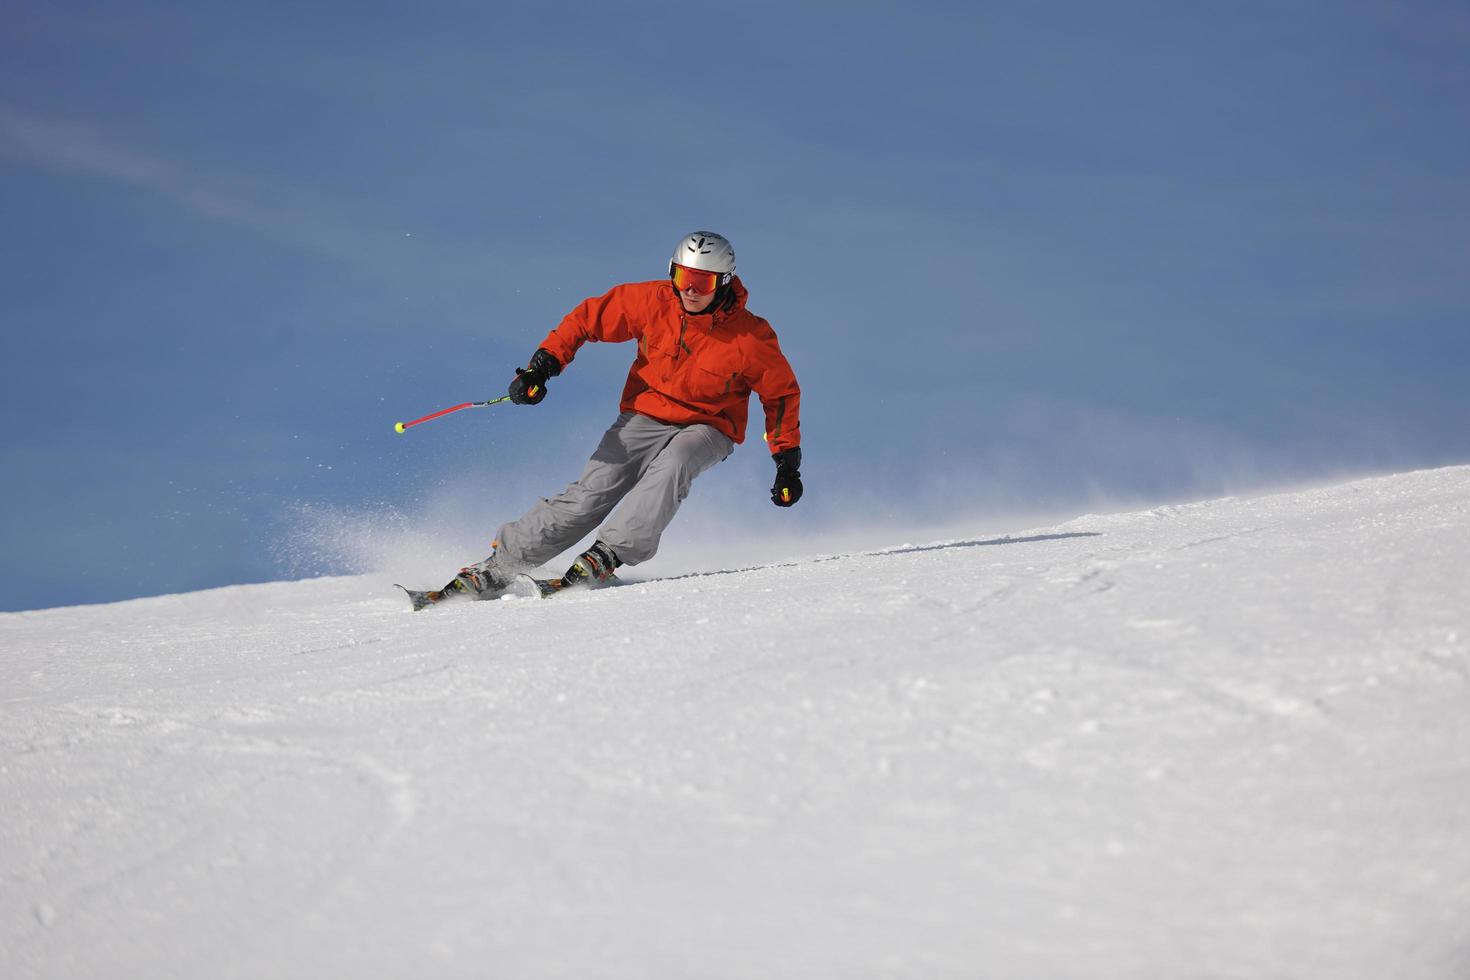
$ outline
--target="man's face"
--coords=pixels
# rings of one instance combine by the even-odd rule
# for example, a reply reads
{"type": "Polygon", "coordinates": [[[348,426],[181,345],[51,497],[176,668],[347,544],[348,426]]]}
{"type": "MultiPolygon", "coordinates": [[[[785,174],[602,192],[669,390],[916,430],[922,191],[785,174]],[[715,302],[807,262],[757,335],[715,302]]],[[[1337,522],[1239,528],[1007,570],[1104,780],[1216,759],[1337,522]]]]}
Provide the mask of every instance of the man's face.
{"type": "Polygon", "coordinates": [[[713,271],[696,269],[672,262],[670,269],[672,282],[681,299],[686,313],[697,314],[703,312],[710,306],[718,289],[719,275],[713,271]]]}
{"type": "Polygon", "coordinates": [[[701,294],[691,288],[678,292],[685,312],[692,314],[698,314],[704,312],[711,304],[715,296],[714,292],[701,294]]]}

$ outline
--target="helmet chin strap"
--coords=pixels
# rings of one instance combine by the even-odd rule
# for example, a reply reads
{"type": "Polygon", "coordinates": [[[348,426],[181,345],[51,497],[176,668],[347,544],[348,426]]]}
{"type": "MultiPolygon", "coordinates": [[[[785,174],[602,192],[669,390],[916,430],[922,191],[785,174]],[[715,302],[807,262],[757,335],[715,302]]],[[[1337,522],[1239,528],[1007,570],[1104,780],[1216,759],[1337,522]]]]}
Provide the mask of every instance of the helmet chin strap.
{"type": "Polygon", "coordinates": [[[735,302],[735,296],[732,284],[726,283],[718,287],[708,312],[719,310],[727,310],[733,307],[735,302]]]}

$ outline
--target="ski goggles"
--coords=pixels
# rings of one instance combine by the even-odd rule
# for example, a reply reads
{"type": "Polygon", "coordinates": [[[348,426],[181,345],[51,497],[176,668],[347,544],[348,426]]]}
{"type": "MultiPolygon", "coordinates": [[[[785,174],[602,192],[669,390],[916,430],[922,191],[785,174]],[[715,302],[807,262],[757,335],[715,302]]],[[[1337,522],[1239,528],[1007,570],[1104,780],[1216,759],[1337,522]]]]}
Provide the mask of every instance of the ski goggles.
{"type": "Polygon", "coordinates": [[[718,273],[689,268],[676,263],[672,265],[671,276],[676,289],[681,292],[692,290],[701,295],[715,292],[722,275],[718,273]]]}

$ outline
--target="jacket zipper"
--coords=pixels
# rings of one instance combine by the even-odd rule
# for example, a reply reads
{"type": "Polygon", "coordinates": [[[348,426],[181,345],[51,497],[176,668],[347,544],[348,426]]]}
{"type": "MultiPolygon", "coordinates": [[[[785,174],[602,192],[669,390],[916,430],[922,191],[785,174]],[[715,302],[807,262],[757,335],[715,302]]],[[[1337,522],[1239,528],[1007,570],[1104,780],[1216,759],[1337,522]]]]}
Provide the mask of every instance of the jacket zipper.
{"type": "Polygon", "coordinates": [[[692,353],[686,345],[684,341],[685,332],[687,327],[687,316],[681,314],[681,327],[674,355],[676,361],[679,357],[679,353],[681,349],[692,354],[692,353]]]}

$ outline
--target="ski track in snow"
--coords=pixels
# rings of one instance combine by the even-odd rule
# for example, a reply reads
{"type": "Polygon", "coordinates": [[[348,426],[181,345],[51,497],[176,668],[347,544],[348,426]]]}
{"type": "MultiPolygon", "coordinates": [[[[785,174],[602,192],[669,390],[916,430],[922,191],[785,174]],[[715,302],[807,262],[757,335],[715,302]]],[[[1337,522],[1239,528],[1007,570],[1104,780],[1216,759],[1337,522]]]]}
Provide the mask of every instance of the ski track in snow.
{"type": "Polygon", "coordinates": [[[5,977],[1182,977],[1466,978],[1470,963],[1470,467],[1451,467],[1304,491],[1081,517],[1056,527],[639,582],[602,592],[448,605],[416,615],[384,576],[236,587],[107,605],[0,615],[0,968],[5,977]]]}

